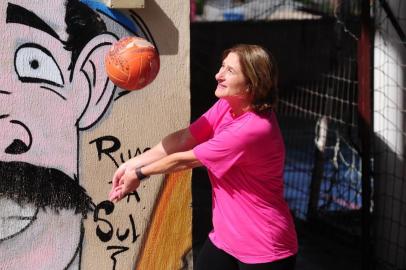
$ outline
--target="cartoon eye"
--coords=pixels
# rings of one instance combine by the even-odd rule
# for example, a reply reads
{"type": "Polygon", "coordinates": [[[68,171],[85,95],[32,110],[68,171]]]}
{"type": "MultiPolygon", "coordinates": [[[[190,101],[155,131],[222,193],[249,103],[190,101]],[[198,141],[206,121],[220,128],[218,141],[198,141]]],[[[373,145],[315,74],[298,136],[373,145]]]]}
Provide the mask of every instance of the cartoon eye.
{"type": "Polygon", "coordinates": [[[63,76],[61,71],[55,60],[50,52],[37,44],[25,44],[18,48],[15,54],[15,69],[17,74],[19,78],[22,82],[45,83],[61,87],[63,86],[64,82],[63,76]]]}

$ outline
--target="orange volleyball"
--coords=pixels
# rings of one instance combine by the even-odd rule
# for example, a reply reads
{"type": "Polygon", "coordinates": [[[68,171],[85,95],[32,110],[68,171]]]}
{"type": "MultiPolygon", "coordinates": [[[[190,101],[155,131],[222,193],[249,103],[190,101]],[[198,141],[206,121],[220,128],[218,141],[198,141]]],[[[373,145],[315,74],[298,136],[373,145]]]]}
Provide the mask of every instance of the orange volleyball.
{"type": "Polygon", "coordinates": [[[138,90],[144,87],[153,81],[157,76],[160,66],[159,56],[154,46],[144,38],[130,36],[129,37],[125,37],[113,44],[105,58],[105,66],[108,76],[113,83],[119,87],[126,90],[138,90]]]}

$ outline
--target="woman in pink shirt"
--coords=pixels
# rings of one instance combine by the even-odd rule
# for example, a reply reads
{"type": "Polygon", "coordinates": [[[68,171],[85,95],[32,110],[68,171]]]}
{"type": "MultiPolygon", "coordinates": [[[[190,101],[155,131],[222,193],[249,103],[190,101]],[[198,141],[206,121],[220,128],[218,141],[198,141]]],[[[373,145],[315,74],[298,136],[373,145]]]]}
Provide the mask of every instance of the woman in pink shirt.
{"type": "Polygon", "coordinates": [[[250,269],[289,270],[294,269],[297,250],[297,238],[293,221],[283,195],[283,175],[285,156],[285,147],[273,108],[277,101],[277,68],[270,54],[260,46],[243,44],[224,51],[221,68],[215,77],[218,83],[215,94],[219,99],[209,110],[187,128],[178,131],[169,135],[149,151],[128,161],[119,167],[113,177],[113,186],[108,198],[117,202],[140,185],[140,181],[154,174],[169,173],[180,170],[203,166],[207,167],[212,187],[212,196],[213,228],[199,255],[195,269],[200,270],[231,270],[235,269],[246,270],[250,269]]]}

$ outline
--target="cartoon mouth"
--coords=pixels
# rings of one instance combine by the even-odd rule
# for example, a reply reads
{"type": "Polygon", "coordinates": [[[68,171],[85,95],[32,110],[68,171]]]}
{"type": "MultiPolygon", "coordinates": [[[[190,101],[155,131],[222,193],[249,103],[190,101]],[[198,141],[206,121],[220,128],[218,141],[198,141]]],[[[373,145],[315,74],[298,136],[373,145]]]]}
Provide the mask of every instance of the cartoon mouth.
{"type": "Polygon", "coordinates": [[[21,233],[31,225],[35,221],[38,212],[38,208],[32,205],[26,206],[21,206],[14,201],[9,199],[4,198],[0,198],[0,205],[2,205],[2,209],[0,213],[0,242],[7,240],[16,236],[21,233]]]}

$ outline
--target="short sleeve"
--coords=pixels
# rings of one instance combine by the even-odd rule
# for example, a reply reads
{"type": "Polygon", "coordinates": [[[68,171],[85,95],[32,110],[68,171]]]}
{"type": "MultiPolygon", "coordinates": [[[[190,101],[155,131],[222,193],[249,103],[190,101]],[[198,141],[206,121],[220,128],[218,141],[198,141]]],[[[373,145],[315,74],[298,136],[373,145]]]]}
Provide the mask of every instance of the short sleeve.
{"type": "Polygon", "coordinates": [[[232,132],[225,130],[212,138],[194,147],[193,151],[197,159],[218,178],[221,178],[232,166],[237,164],[244,152],[244,147],[232,132]]]}
{"type": "Polygon", "coordinates": [[[211,137],[213,133],[213,129],[212,127],[205,116],[204,115],[200,117],[189,126],[189,130],[192,135],[196,140],[199,144],[207,140],[211,137]]]}
{"type": "Polygon", "coordinates": [[[220,99],[207,111],[200,117],[189,126],[189,130],[194,138],[196,139],[198,143],[201,143],[208,140],[213,136],[215,127],[218,121],[220,116],[225,109],[224,102],[220,99]]]}

